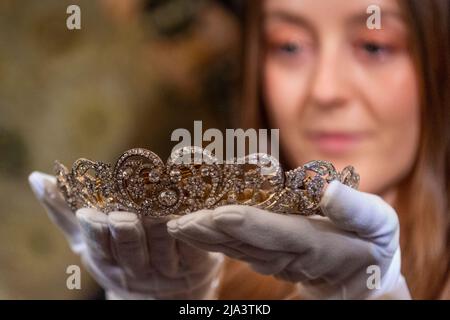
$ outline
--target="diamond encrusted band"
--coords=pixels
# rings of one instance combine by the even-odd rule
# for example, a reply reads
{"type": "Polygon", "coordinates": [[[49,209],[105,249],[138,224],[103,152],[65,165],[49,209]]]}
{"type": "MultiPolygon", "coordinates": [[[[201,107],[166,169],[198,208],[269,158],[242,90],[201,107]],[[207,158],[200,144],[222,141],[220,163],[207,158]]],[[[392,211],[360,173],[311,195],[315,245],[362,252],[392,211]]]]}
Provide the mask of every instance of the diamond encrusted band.
{"type": "Polygon", "coordinates": [[[284,172],[276,158],[266,154],[252,154],[241,159],[234,159],[233,163],[222,164],[207,150],[197,147],[185,147],[173,152],[166,164],[154,153],[142,148],[131,149],[121,155],[114,167],[109,164],[79,158],[73,165],[71,171],[55,160],[55,171],[58,187],[70,207],[74,211],[83,207],[92,207],[107,213],[113,211],[130,211],[142,216],[160,217],[170,215],[182,215],[202,209],[211,209],[224,205],[232,204],[249,205],[279,213],[289,213],[305,215],[322,214],[319,205],[324,190],[327,184],[336,179],[349,186],[358,189],[359,177],[352,166],[347,166],[339,173],[329,161],[311,161],[291,171],[284,172]]]}

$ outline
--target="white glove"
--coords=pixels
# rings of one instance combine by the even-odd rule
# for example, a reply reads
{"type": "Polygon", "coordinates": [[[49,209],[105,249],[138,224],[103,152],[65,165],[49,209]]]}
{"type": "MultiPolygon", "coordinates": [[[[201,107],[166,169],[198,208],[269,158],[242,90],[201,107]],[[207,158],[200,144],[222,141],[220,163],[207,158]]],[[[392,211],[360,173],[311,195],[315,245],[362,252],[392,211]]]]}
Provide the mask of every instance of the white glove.
{"type": "Polygon", "coordinates": [[[332,181],[325,192],[320,205],[326,217],[308,217],[297,215],[282,215],[248,206],[226,206],[211,210],[204,210],[188,215],[189,219],[169,221],[167,225],[170,234],[199,248],[215,252],[221,252],[233,258],[248,262],[255,271],[281,279],[297,283],[301,292],[306,298],[321,299],[352,299],[379,298],[410,299],[410,294],[400,270],[399,225],[396,211],[378,196],[355,190],[337,181],[332,181]],[[371,278],[373,265],[379,268],[381,278],[379,284],[371,278]]]}
{"type": "Polygon", "coordinates": [[[108,298],[132,299],[215,299],[223,258],[221,254],[205,252],[175,239],[167,233],[166,223],[170,219],[151,218],[139,219],[136,214],[128,212],[112,212],[107,215],[96,210],[87,208],[78,210],[75,215],[67,205],[57,189],[55,177],[34,171],[29,177],[29,181],[36,196],[44,207],[53,223],[63,231],[73,251],[81,256],[83,263],[100,285],[106,290],[108,298]]]}

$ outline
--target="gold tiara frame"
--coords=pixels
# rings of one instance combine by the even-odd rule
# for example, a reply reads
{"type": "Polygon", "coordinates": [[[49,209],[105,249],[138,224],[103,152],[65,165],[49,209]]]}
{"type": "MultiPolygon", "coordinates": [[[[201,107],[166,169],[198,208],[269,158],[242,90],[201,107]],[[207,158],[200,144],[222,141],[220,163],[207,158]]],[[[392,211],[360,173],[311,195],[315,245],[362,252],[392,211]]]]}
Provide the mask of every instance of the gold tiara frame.
{"type": "Polygon", "coordinates": [[[329,161],[316,160],[311,161],[293,170],[284,172],[276,158],[263,153],[253,154],[229,162],[221,163],[208,150],[192,146],[182,148],[172,153],[166,164],[154,152],[141,148],[130,149],[121,155],[114,166],[106,163],[81,158],[76,161],[70,170],[55,160],[55,171],[58,187],[71,209],[75,211],[84,207],[95,208],[106,213],[114,211],[126,211],[133,212],[141,216],[159,217],[171,215],[183,215],[203,209],[213,209],[220,206],[233,204],[248,205],[283,214],[296,214],[305,215],[322,214],[319,204],[326,185],[335,179],[353,188],[358,188],[360,178],[352,166],[347,166],[339,173],[329,161]]]}

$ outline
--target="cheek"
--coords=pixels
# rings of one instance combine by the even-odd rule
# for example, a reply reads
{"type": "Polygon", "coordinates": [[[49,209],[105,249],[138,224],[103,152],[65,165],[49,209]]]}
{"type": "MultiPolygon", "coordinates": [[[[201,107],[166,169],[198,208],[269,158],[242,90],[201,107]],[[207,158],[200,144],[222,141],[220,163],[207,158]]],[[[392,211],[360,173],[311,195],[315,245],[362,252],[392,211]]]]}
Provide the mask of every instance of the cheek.
{"type": "Polygon", "coordinates": [[[391,146],[392,152],[393,150],[399,159],[403,153],[403,158],[411,158],[412,154],[416,149],[420,123],[420,116],[419,97],[416,78],[411,66],[405,66],[397,70],[404,70],[393,74],[385,81],[384,89],[377,92],[383,92],[378,102],[381,121],[386,130],[386,142],[391,146]]]}
{"type": "Polygon", "coordinates": [[[269,114],[274,118],[275,122],[285,122],[289,123],[294,121],[298,121],[298,116],[301,112],[305,93],[306,82],[304,77],[301,72],[289,72],[275,63],[270,62],[270,58],[264,65],[263,84],[263,94],[269,114]]]}
{"type": "Polygon", "coordinates": [[[419,97],[416,73],[412,64],[409,60],[403,59],[406,61],[400,61],[392,68],[376,76],[376,82],[371,84],[375,92],[372,96],[372,99],[376,99],[373,103],[381,117],[385,122],[389,122],[393,124],[403,124],[407,122],[411,125],[411,120],[416,119],[419,109],[419,97]]]}
{"type": "Polygon", "coordinates": [[[306,66],[302,69],[289,70],[281,65],[267,61],[264,64],[262,84],[264,102],[270,123],[269,124],[270,128],[279,128],[280,147],[283,151],[283,155],[287,157],[285,160],[292,166],[295,167],[306,162],[306,159],[311,160],[308,156],[312,154],[302,141],[302,137],[301,130],[304,124],[308,85],[308,76],[312,73],[306,66]]]}
{"type": "Polygon", "coordinates": [[[394,72],[378,77],[376,83],[372,83],[372,91],[371,98],[372,112],[378,128],[378,138],[374,147],[371,151],[372,156],[366,158],[367,175],[367,184],[364,189],[371,192],[377,192],[400,181],[410,171],[415,160],[419,142],[420,128],[420,101],[416,75],[411,63],[406,62],[396,67],[394,72]],[[382,172],[382,176],[377,175],[382,172]]]}

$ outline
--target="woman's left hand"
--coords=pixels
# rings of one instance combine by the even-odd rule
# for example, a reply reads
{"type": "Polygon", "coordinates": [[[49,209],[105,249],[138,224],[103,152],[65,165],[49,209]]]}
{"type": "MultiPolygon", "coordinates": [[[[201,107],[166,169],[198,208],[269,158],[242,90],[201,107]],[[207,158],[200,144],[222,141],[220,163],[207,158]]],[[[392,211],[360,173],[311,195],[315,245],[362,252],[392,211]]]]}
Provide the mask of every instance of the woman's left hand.
{"type": "Polygon", "coordinates": [[[344,185],[337,181],[332,181],[324,193],[320,206],[326,217],[315,216],[311,217],[278,214],[252,207],[235,205],[220,207],[214,210],[202,210],[168,222],[168,230],[171,235],[194,246],[208,251],[221,252],[231,257],[248,263],[255,271],[299,284],[305,297],[323,299],[353,299],[378,298],[411,299],[405,280],[400,271],[399,224],[396,212],[378,196],[358,191],[344,185]]]}

